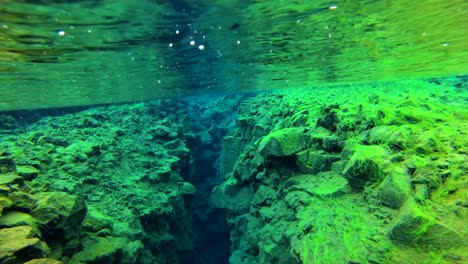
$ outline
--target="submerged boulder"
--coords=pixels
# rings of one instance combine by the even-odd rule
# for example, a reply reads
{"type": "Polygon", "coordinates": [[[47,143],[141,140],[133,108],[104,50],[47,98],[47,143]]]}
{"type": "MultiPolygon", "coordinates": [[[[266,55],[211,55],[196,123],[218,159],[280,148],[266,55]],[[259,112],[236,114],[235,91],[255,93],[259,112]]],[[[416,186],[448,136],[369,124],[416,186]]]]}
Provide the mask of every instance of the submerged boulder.
{"type": "Polygon", "coordinates": [[[121,237],[88,237],[82,240],[82,244],[83,250],[73,255],[70,262],[73,263],[131,263],[129,258],[131,255],[133,262],[137,259],[141,253],[143,245],[140,243],[131,243],[127,238],[121,237]]]}
{"type": "Polygon", "coordinates": [[[394,209],[400,208],[406,200],[410,197],[412,189],[411,188],[411,178],[404,171],[400,169],[396,169],[389,173],[385,178],[380,185],[377,190],[378,196],[380,200],[384,205],[394,209]]]}
{"type": "MultiPolygon", "coordinates": [[[[457,231],[455,224],[458,221],[441,221],[432,208],[430,210],[426,210],[418,205],[412,198],[403,205],[397,218],[390,229],[389,235],[390,239],[397,241],[403,244],[412,245],[416,245],[419,247],[438,248],[445,249],[463,246],[465,242],[462,231],[457,231]]],[[[463,229],[465,223],[460,223],[460,229],[463,229]]]]}
{"type": "Polygon", "coordinates": [[[360,145],[356,145],[351,148],[352,155],[342,172],[343,175],[348,179],[349,183],[353,190],[358,191],[362,190],[367,182],[376,183],[380,182],[384,178],[383,163],[388,154],[386,150],[383,147],[375,145],[368,146],[360,145]]]}
{"type": "Polygon", "coordinates": [[[286,185],[288,192],[297,191],[301,191],[312,195],[324,197],[331,197],[340,195],[348,192],[348,182],[345,178],[340,175],[330,171],[328,172],[321,172],[317,175],[309,174],[297,175],[292,177],[287,180],[286,185]]]}
{"type": "Polygon", "coordinates": [[[81,223],[85,216],[87,211],[87,208],[84,201],[76,196],[63,192],[44,192],[36,195],[37,199],[37,207],[30,214],[42,224],[47,226],[49,232],[54,232],[59,230],[63,231],[63,239],[67,241],[78,236],[81,228],[81,223]]]}
{"type": "Polygon", "coordinates": [[[305,128],[286,128],[284,129],[278,130],[271,133],[266,136],[260,141],[259,148],[259,153],[262,157],[266,158],[269,156],[278,156],[276,157],[288,156],[298,152],[303,149],[306,145],[305,128]]]}
{"type": "Polygon", "coordinates": [[[16,173],[16,165],[14,161],[11,157],[7,156],[1,156],[0,159],[0,174],[9,173],[16,173]]]}
{"type": "Polygon", "coordinates": [[[210,201],[214,206],[218,208],[222,208],[234,211],[240,211],[247,210],[250,206],[254,195],[253,190],[251,186],[245,186],[239,185],[237,181],[233,176],[228,179],[220,185],[216,186],[213,190],[210,197],[210,201]]]}
{"type": "Polygon", "coordinates": [[[330,170],[333,162],[340,160],[340,156],[311,150],[305,150],[297,154],[297,160],[296,162],[300,170],[305,173],[310,173],[314,174],[322,171],[326,171],[330,170]]]}
{"type": "Polygon", "coordinates": [[[29,226],[17,226],[15,227],[0,229],[0,263],[21,263],[32,259],[45,257],[48,253],[49,249],[45,243],[34,236],[33,229],[29,226]]]}

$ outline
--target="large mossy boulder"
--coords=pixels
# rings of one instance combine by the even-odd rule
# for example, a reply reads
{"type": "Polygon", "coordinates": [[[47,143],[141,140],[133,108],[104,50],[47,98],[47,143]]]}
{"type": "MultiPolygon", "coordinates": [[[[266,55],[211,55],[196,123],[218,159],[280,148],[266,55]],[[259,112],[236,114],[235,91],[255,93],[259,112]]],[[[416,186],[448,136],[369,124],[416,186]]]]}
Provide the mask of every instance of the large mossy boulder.
{"type": "Polygon", "coordinates": [[[252,186],[245,186],[239,185],[236,179],[232,176],[229,178],[220,185],[216,186],[213,190],[210,197],[210,201],[212,205],[218,208],[222,208],[234,211],[242,211],[247,210],[250,206],[254,195],[252,186]]]}
{"type": "Polygon", "coordinates": [[[320,152],[311,150],[306,150],[298,153],[296,162],[301,172],[315,174],[322,171],[329,171],[333,162],[340,160],[340,155],[329,154],[324,152],[320,152]]]}
{"type": "Polygon", "coordinates": [[[462,231],[465,224],[461,220],[459,224],[451,219],[448,221],[440,221],[441,217],[437,215],[433,207],[427,209],[419,206],[413,199],[409,199],[402,207],[398,216],[391,227],[389,234],[390,239],[406,245],[413,245],[419,247],[445,249],[464,246],[465,242],[462,231]]]}
{"type": "Polygon", "coordinates": [[[113,219],[110,217],[104,214],[97,209],[95,208],[89,208],[84,219],[82,223],[82,225],[85,229],[85,230],[93,232],[98,232],[104,229],[106,229],[111,230],[112,228],[113,219]]]}
{"type": "Polygon", "coordinates": [[[33,230],[30,226],[15,226],[17,227],[6,228],[0,229],[0,263],[22,263],[29,260],[39,258],[43,258],[48,254],[49,250],[46,244],[42,241],[35,237],[33,230]]]}
{"type": "Polygon", "coordinates": [[[305,128],[286,128],[284,129],[278,130],[271,133],[266,136],[260,141],[259,148],[259,153],[262,157],[266,158],[269,156],[274,156],[278,157],[289,156],[298,152],[302,150],[306,145],[305,128]]]}
{"type": "Polygon", "coordinates": [[[0,156],[0,174],[11,173],[16,173],[16,165],[13,159],[9,156],[0,156]]]}
{"type": "Polygon", "coordinates": [[[127,238],[121,237],[88,237],[82,240],[82,246],[83,250],[73,255],[69,263],[82,263],[95,264],[118,263],[136,263],[143,249],[141,242],[130,242],[127,238]]]}
{"type": "Polygon", "coordinates": [[[12,202],[9,198],[5,197],[0,197],[0,214],[1,216],[5,208],[8,208],[12,206],[12,202]]]}
{"type": "Polygon", "coordinates": [[[400,208],[403,204],[411,195],[412,190],[411,183],[411,179],[409,175],[402,169],[395,169],[388,174],[382,182],[377,189],[377,195],[383,205],[387,206],[391,208],[396,209],[400,208]]]}
{"type": "Polygon", "coordinates": [[[36,221],[33,217],[28,214],[22,212],[12,211],[0,216],[0,228],[8,227],[25,226],[30,226],[34,232],[35,235],[39,237],[41,236],[41,234],[38,223],[36,221]]]}
{"type": "Polygon", "coordinates": [[[340,175],[330,171],[328,172],[321,172],[316,175],[311,174],[307,174],[297,175],[290,178],[285,182],[285,187],[288,192],[301,191],[309,194],[314,196],[327,197],[333,197],[341,195],[349,192],[348,182],[345,178],[340,175]]]}
{"type": "MultiPolygon", "coordinates": [[[[343,175],[347,178],[352,189],[356,191],[361,191],[367,183],[379,183],[384,177],[383,164],[388,155],[387,151],[383,147],[375,145],[366,146],[362,145],[355,145],[350,148],[352,154],[342,172],[343,175]]],[[[347,152],[346,147],[342,152],[347,152]]]]}
{"type": "Polygon", "coordinates": [[[81,224],[86,214],[87,210],[84,200],[73,195],[63,192],[44,192],[36,195],[37,201],[37,207],[32,211],[31,215],[47,228],[48,232],[60,234],[65,241],[71,240],[79,235],[81,228],[81,224]]]}

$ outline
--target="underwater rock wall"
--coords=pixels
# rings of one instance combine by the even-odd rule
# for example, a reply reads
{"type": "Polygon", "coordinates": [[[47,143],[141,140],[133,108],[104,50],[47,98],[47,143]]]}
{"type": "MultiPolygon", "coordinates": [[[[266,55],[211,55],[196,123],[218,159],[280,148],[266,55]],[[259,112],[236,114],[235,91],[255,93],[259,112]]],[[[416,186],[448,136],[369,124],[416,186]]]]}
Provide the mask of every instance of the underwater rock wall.
{"type": "Polygon", "coordinates": [[[462,263],[466,261],[466,218],[467,214],[466,179],[467,130],[466,87],[462,81],[435,84],[424,81],[409,81],[382,84],[282,92],[263,94],[247,99],[241,104],[237,126],[224,140],[221,168],[226,180],[212,190],[211,201],[216,207],[228,210],[232,247],[230,263],[462,263]]]}
{"type": "Polygon", "coordinates": [[[0,115],[0,263],[279,263],[463,263],[467,261],[465,224],[468,204],[466,195],[467,115],[466,81],[456,79],[452,81],[411,81],[237,95],[197,97],[81,109],[52,116],[39,112],[0,115]]]}
{"type": "MultiPolygon", "coordinates": [[[[22,122],[20,116],[3,115],[2,138],[0,145],[0,231],[2,235],[0,246],[0,263],[21,263],[35,259],[52,263],[191,263],[200,256],[194,255],[197,234],[192,228],[192,220],[195,215],[206,214],[207,210],[196,210],[204,199],[197,189],[203,187],[196,178],[205,179],[205,175],[199,175],[198,167],[212,168],[214,175],[206,175],[206,179],[213,179],[216,175],[216,152],[220,147],[220,140],[233,123],[229,120],[235,118],[235,109],[243,96],[154,101],[130,105],[103,106],[52,117],[46,113],[35,122],[22,122]],[[208,156],[205,161],[211,160],[213,164],[197,164],[196,157],[208,156]]],[[[220,252],[228,257],[228,252],[220,252]]],[[[35,116],[41,113],[28,113],[35,116]]]]}

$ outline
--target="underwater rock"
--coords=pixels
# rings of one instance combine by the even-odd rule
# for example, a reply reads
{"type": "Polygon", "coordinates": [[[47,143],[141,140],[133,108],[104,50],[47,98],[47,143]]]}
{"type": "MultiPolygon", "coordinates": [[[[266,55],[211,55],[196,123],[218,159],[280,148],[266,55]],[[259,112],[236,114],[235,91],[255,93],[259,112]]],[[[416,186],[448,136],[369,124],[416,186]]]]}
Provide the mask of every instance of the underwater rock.
{"type": "Polygon", "coordinates": [[[326,153],[321,153],[316,151],[310,150],[306,150],[301,152],[297,153],[297,164],[299,168],[302,173],[306,173],[315,174],[321,171],[326,171],[330,170],[333,162],[340,160],[340,156],[326,153]]]}
{"type": "Polygon", "coordinates": [[[16,166],[17,172],[18,175],[22,176],[25,180],[30,181],[34,179],[38,176],[39,170],[34,167],[29,165],[25,165],[21,166],[17,165],[19,166],[16,166]]]}
{"type": "Polygon", "coordinates": [[[257,206],[271,205],[272,203],[276,201],[277,191],[274,189],[268,186],[264,185],[260,185],[255,193],[253,197],[252,204],[252,205],[257,206]]]}
{"type": "Polygon", "coordinates": [[[417,204],[413,199],[409,199],[402,207],[397,218],[391,227],[389,234],[390,239],[409,245],[416,245],[431,248],[440,248],[445,249],[463,246],[465,242],[463,234],[452,227],[448,226],[449,221],[441,222],[435,214],[435,213],[417,205],[417,204]]]}
{"type": "Polygon", "coordinates": [[[184,194],[192,195],[196,193],[196,189],[194,185],[188,182],[181,182],[182,183],[179,183],[180,187],[180,191],[183,195],[184,194]]]}
{"type": "Polygon", "coordinates": [[[380,146],[373,145],[371,146],[365,146],[360,145],[352,147],[354,151],[342,173],[348,180],[351,187],[355,190],[362,190],[364,186],[367,182],[380,182],[384,175],[383,172],[383,161],[388,155],[386,150],[380,146]]]}
{"type": "Polygon", "coordinates": [[[17,184],[19,185],[23,185],[24,181],[24,179],[15,173],[9,172],[8,173],[0,174],[0,185],[13,185],[17,184]]]}
{"type": "Polygon", "coordinates": [[[287,193],[283,199],[289,207],[295,209],[293,210],[298,210],[298,207],[306,206],[308,205],[312,202],[312,198],[311,200],[312,195],[309,193],[302,191],[289,191],[288,189],[287,193]]]}
{"type": "Polygon", "coordinates": [[[309,194],[324,197],[332,197],[341,195],[348,192],[348,182],[345,178],[340,175],[330,171],[326,172],[321,172],[316,175],[310,174],[306,174],[294,176],[288,179],[285,183],[285,188],[288,192],[295,191],[300,191],[305,192],[309,194]]]}
{"type": "Polygon", "coordinates": [[[220,160],[220,172],[221,176],[223,176],[227,174],[233,170],[238,157],[239,157],[241,150],[241,138],[239,137],[231,136],[227,136],[223,138],[222,149],[220,160]]]}
{"type": "Polygon", "coordinates": [[[411,178],[401,169],[395,169],[388,174],[377,189],[378,196],[380,200],[384,205],[394,209],[400,208],[403,204],[411,195],[411,178]]]}
{"type": "Polygon", "coordinates": [[[0,215],[2,215],[4,209],[7,208],[11,207],[13,203],[12,202],[9,198],[5,197],[0,197],[0,215]]]}
{"type": "Polygon", "coordinates": [[[32,228],[29,226],[18,226],[16,227],[6,228],[0,229],[0,263],[19,263],[27,261],[32,259],[45,257],[48,254],[49,250],[46,244],[42,241],[35,237],[32,228]]]}
{"type": "Polygon", "coordinates": [[[93,207],[88,207],[88,209],[82,223],[82,225],[84,229],[92,232],[98,232],[103,229],[112,229],[112,223],[113,219],[110,217],[102,213],[93,207]]]}
{"type": "Polygon", "coordinates": [[[37,200],[36,199],[33,195],[20,191],[15,191],[10,194],[9,197],[13,203],[12,207],[18,210],[26,212],[31,212],[36,205],[37,200]]]}
{"type": "Polygon", "coordinates": [[[11,157],[7,156],[0,156],[0,174],[12,173],[16,173],[16,166],[14,161],[11,157]]]}
{"type": "Polygon", "coordinates": [[[306,143],[305,128],[286,128],[272,132],[266,136],[260,141],[258,149],[259,149],[259,153],[263,158],[267,158],[269,156],[278,156],[276,157],[288,156],[296,153],[301,150],[305,147],[306,143]]]}
{"type": "Polygon", "coordinates": [[[335,132],[337,130],[337,126],[339,122],[339,120],[337,116],[337,113],[340,108],[341,107],[337,104],[333,104],[325,107],[322,107],[320,111],[320,116],[317,121],[317,127],[323,127],[331,131],[331,132],[335,132]]]}
{"type": "Polygon", "coordinates": [[[213,190],[210,196],[210,201],[212,205],[218,208],[222,208],[227,209],[233,211],[242,211],[247,210],[250,206],[254,194],[251,186],[244,186],[238,185],[237,180],[233,177],[231,177],[220,185],[216,186],[213,190]]]}
{"type": "Polygon", "coordinates": [[[38,224],[34,218],[28,214],[22,212],[12,211],[0,216],[0,228],[9,227],[23,226],[27,226],[31,227],[33,232],[35,236],[41,237],[41,232],[38,224]]]}
{"type": "MultiPolygon", "coordinates": [[[[135,263],[135,260],[138,258],[139,254],[133,256],[128,254],[128,248],[134,245],[126,238],[122,237],[87,237],[82,240],[82,246],[83,250],[73,255],[70,262],[75,263],[135,263]]],[[[135,251],[137,252],[143,249],[141,247],[135,251]]]]}
{"type": "Polygon", "coordinates": [[[39,259],[34,259],[26,262],[23,264],[63,264],[63,262],[55,259],[47,258],[43,258],[39,259]]]}
{"type": "Polygon", "coordinates": [[[46,226],[48,232],[54,232],[60,230],[63,234],[63,239],[67,241],[78,236],[80,232],[81,223],[85,216],[87,211],[86,205],[82,199],[64,192],[45,192],[36,194],[37,201],[37,205],[31,214],[41,224],[46,226]]]}

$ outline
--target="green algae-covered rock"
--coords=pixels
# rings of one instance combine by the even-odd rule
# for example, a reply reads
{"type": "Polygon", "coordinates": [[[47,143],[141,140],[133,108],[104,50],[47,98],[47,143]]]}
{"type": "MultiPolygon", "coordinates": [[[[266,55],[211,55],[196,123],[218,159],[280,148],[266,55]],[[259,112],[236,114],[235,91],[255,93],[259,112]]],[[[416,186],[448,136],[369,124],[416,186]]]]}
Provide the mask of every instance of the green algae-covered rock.
{"type": "Polygon", "coordinates": [[[241,137],[227,136],[223,138],[223,148],[221,153],[220,162],[220,172],[221,176],[223,176],[227,174],[233,170],[237,159],[240,154],[241,150],[241,137]]]}
{"type": "Polygon", "coordinates": [[[23,264],[63,264],[63,262],[55,259],[49,258],[42,258],[38,259],[34,259],[26,262],[23,264]]]}
{"type": "Polygon", "coordinates": [[[11,173],[16,173],[16,166],[14,161],[11,157],[7,156],[0,156],[0,174],[11,173]]]}
{"type": "Polygon", "coordinates": [[[37,207],[32,211],[31,215],[41,223],[41,224],[46,225],[49,231],[59,229],[63,231],[65,240],[69,240],[77,236],[80,232],[81,223],[85,216],[87,211],[84,201],[76,196],[63,192],[44,192],[36,195],[37,201],[37,207]]]}
{"type": "Polygon", "coordinates": [[[278,130],[271,133],[266,136],[260,141],[259,148],[259,153],[262,157],[266,158],[269,156],[278,156],[276,157],[288,156],[298,152],[304,148],[306,144],[306,139],[305,132],[304,128],[286,128],[284,129],[278,130]]]}
{"type": "MultiPolygon", "coordinates": [[[[409,199],[402,207],[398,216],[391,228],[389,234],[390,239],[397,241],[404,244],[421,246],[433,248],[441,248],[445,249],[463,246],[465,242],[463,234],[456,229],[454,225],[457,221],[440,221],[433,210],[426,210],[418,205],[414,200],[409,199]],[[449,226],[450,224],[454,226],[449,226]]],[[[462,222],[460,226],[465,226],[462,222]]]]}
{"type": "Polygon", "coordinates": [[[180,191],[183,195],[184,194],[192,195],[196,193],[196,189],[194,185],[188,182],[181,182],[177,184],[180,186],[180,191]]]}
{"type": "Polygon", "coordinates": [[[256,206],[269,205],[274,202],[276,201],[277,191],[270,187],[265,185],[261,185],[257,190],[254,195],[253,197],[252,204],[256,206]]]}
{"type": "Polygon", "coordinates": [[[304,174],[291,177],[287,180],[285,185],[287,186],[288,192],[293,191],[302,191],[312,195],[327,197],[337,196],[346,193],[348,190],[348,182],[345,178],[340,175],[330,171],[328,172],[322,172],[316,175],[310,174],[304,174]]]}
{"type": "MultiPolygon", "coordinates": [[[[87,237],[82,240],[82,244],[83,250],[73,255],[69,263],[91,263],[95,264],[106,263],[131,263],[129,257],[134,257],[133,260],[135,261],[139,255],[132,256],[128,256],[128,248],[134,245],[134,243],[130,243],[129,239],[122,237],[87,237]]],[[[140,251],[142,246],[140,243],[140,251]]],[[[138,253],[138,249],[137,252],[131,252],[134,253],[138,253]]]]}
{"type": "Polygon", "coordinates": [[[13,184],[19,184],[19,185],[23,184],[24,180],[24,179],[15,173],[9,172],[8,173],[0,174],[0,185],[13,184]]]}
{"type": "Polygon", "coordinates": [[[21,176],[26,180],[30,181],[34,179],[38,176],[39,170],[32,166],[28,165],[25,165],[21,166],[16,166],[17,172],[17,174],[21,176]]]}
{"type": "Polygon", "coordinates": [[[82,223],[82,225],[86,230],[94,232],[98,232],[103,229],[112,229],[112,223],[113,219],[110,217],[102,213],[96,209],[92,207],[87,209],[88,210],[84,219],[82,223]]]}
{"type": "Polygon", "coordinates": [[[5,208],[9,208],[13,203],[12,202],[9,198],[5,197],[0,197],[0,215],[2,215],[3,211],[5,208]]]}
{"type": "Polygon", "coordinates": [[[0,263],[21,263],[32,259],[45,257],[48,253],[48,248],[46,244],[34,236],[34,232],[30,226],[19,226],[15,227],[0,229],[0,263]]]}
{"type": "Polygon", "coordinates": [[[31,212],[36,205],[36,200],[34,196],[28,193],[27,193],[20,191],[15,191],[10,194],[9,197],[13,203],[13,207],[17,209],[18,210],[26,212],[31,212]]]}
{"type": "Polygon", "coordinates": [[[218,208],[223,208],[234,211],[241,211],[245,210],[249,208],[254,194],[251,186],[243,186],[239,185],[234,177],[230,177],[229,179],[214,188],[211,194],[210,199],[211,204],[218,208]]]}
{"type": "Polygon", "coordinates": [[[331,169],[332,163],[339,160],[341,156],[310,150],[306,150],[298,153],[296,162],[301,172],[315,174],[321,171],[327,171],[331,169]]]}
{"type": "Polygon", "coordinates": [[[0,216],[0,228],[6,227],[25,226],[30,226],[34,232],[35,235],[40,237],[41,235],[38,224],[34,218],[28,214],[22,212],[12,211],[0,216]]]}
{"type": "Polygon", "coordinates": [[[396,209],[400,208],[406,200],[410,197],[411,193],[411,180],[410,176],[405,173],[402,169],[395,169],[387,175],[380,185],[377,190],[378,196],[382,203],[383,204],[391,208],[396,209]]]}
{"type": "Polygon", "coordinates": [[[364,186],[368,181],[373,182],[379,182],[383,179],[384,175],[383,170],[383,163],[388,154],[386,150],[383,147],[374,145],[368,146],[356,145],[351,148],[352,154],[348,162],[342,172],[348,180],[351,187],[355,190],[362,190],[364,186]]]}

